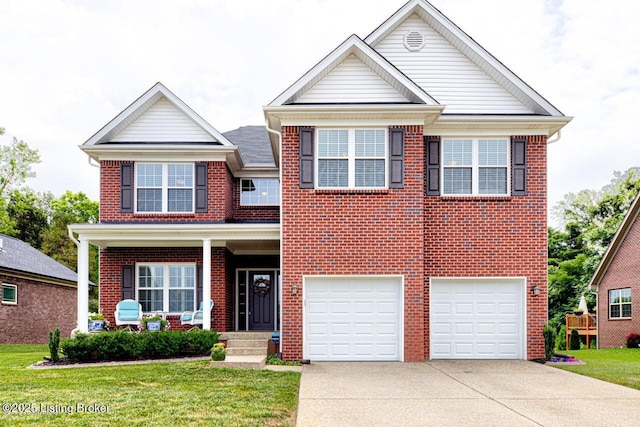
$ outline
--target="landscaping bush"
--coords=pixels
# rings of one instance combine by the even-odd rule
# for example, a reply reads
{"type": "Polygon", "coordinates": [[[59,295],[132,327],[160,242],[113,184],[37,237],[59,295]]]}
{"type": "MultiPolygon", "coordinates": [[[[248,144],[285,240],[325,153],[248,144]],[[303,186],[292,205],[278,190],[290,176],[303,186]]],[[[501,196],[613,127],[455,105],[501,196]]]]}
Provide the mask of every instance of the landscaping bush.
{"type": "Polygon", "coordinates": [[[49,332],[49,336],[48,345],[50,352],[50,357],[53,362],[57,362],[59,359],[60,334],[59,328],[56,328],[54,333],[51,329],[49,332]]]}
{"type": "Polygon", "coordinates": [[[213,361],[223,361],[226,359],[226,355],[225,344],[223,343],[215,343],[211,350],[211,357],[213,361]]]}
{"type": "Polygon", "coordinates": [[[119,330],[94,334],[77,334],[74,338],[64,339],[61,346],[63,355],[73,362],[146,359],[151,358],[163,358],[198,355],[208,355],[211,348],[218,341],[219,333],[210,331],[195,330],[186,332],[174,331],[132,333],[124,330],[119,330]]]}
{"type": "Polygon", "coordinates": [[[556,349],[561,350],[566,350],[566,326],[562,325],[557,335],[556,340],[556,349]]]}
{"type": "Polygon", "coordinates": [[[573,329],[571,332],[570,339],[570,350],[580,350],[580,343],[581,343],[579,334],[577,330],[573,329]]]}
{"type": "Polygon", "coordinates": [[[640,348],[640,334],[632,333],[630,333],[627,337],[627,348],[640,348]]]}
{"type": "Polygon", "coordinates": [[[548,324],[544,324],[542,332],[544,337],[545,347],[545,356],[546,360],[551,360],[553,357],[555,348],[556,330],[548,324]]]}

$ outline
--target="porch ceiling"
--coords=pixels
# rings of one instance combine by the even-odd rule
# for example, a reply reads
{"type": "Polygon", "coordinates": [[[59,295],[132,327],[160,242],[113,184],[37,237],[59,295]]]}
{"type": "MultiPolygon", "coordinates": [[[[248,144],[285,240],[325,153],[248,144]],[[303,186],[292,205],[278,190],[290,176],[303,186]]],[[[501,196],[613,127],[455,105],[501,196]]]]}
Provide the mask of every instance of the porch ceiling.
{"type": "Polygon", "coordinates": [[[280,224],[275,223],[259,224],[167,224],[148,223],[150,224],[72,224],[68,227],[71,238],[87,241],[91,244],[102,248],[115,247],[202,247],[205,239],[211,240],[211,247],[225,247],[235,254],[279,254],[280,224]]]}

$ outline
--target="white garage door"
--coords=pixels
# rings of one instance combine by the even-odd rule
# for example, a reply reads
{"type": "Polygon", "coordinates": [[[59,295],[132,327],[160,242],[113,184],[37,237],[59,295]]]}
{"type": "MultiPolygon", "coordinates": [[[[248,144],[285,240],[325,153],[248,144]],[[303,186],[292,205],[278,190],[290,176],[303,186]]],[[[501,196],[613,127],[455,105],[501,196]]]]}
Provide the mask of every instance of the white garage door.
{"type": "Polygon", "coordinates": [[[392,361],[401,360],[401,277],[307,277],[304,282],[305,297],[304,314],[304,358],[316,361],[392,361]]]}
{"type": "Polygon", "coordinates": [[[430,349],[432,359],[524,359],[526,355],[524,350],[525,338],[524,320],[525,316],[524,291],[524,279],[432,279],[430,291],[431,344],[430,349]]]}

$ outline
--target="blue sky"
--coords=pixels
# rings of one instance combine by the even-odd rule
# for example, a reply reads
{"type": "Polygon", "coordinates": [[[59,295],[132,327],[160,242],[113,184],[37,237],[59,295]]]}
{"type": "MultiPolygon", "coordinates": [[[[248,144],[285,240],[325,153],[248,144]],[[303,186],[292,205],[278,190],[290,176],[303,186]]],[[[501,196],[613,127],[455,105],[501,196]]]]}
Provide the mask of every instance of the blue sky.
{"type": "MultiPolygon", "coordinates": [[[[119,1],[3,0],[0,4],[0,124],[8,132],[0,141],[4,145],[15,135],[40,151],[43,162],[35,167],[37,176],[27,182],[33,189],[61,194],[66,190],[81,191],[98,200],[98,172],[77,147],[157,81],[163,83],[222,133],[243,125],[264,123],[261,108],[354,32],[363,38],[406,2],[402,0],[297,0],[119,1]]],[[[616,171],[639,165],[640,149],[635,127],[640,99],[640,28],[635,21],[640,14],[640,2],[633,0],[602,2],[594,0],[432,0],[433,4],[479,43],[567,115],[576,117],[563,131],[561,140],[549,147],[549,197],[550,207],[567,193],[605,185],[616,171]]]]}

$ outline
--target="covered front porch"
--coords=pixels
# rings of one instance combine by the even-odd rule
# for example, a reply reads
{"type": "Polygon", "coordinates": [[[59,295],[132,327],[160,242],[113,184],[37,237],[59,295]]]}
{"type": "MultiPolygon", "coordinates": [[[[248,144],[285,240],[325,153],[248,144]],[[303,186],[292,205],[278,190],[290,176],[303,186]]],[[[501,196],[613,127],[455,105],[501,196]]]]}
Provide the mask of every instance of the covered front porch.
{"type": "Polygon", "coordinates": [[[77,331],[88,332],[89,245],[100,247],[100,308],[106,319],[113,323],[116,303],[127,298],[140,302],[144,315],[160,312],[170,321],[172,329],[189,329],[179,323],[182,311],[196,310],[201,302],[214,301],[214,308],[202,312],[202,328],[222,332],[244,330],[276,331],[280,326],[280,225],[276,223],[164,224],[74,224],[69,227],[69,235],[78,245],[78,308],[77,331]]]}

